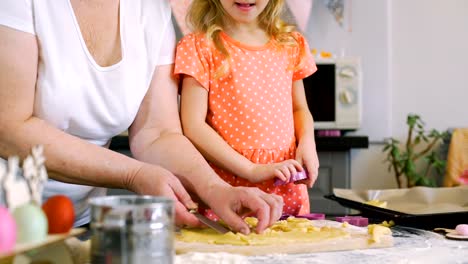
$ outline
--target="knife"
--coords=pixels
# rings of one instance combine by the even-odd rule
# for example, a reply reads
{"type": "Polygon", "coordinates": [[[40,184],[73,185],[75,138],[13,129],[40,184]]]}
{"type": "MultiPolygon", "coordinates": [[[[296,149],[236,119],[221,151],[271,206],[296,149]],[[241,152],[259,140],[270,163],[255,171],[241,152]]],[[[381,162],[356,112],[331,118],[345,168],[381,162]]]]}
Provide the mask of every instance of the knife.
{"type": "Polygon", "coordinates": [[[190,210],[190,214],[191,213],[196,217],[197,217],[199,221],[200,221],[204,224],[213,229],[219,233],[223,234],[232,231],[215,221],[211,220],[198,212],[194,210],[190,210]]]}

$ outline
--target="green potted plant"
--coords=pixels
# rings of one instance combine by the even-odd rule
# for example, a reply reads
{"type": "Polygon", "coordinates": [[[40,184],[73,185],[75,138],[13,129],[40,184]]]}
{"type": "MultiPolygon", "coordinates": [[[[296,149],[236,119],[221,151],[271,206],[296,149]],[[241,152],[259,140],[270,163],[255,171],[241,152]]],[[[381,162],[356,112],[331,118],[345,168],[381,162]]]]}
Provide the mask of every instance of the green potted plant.
{"type": "Polygon", "coordinates": [[[407,117],[408,133],[405,145],[396,139],[390,137],[385,143],[383,150],[387,155],[385,162],[389,163],[388,170],[394,172],[395,178],[399,188],[419,186],[428,186],[435,187],[437,182],[430,172],[435,171],[439,177],[443,174],[445,167],[445,161],[441,159],[434,149],[441,140],[448,136],[448,132],[440,132],[434,129],[427,131],[424,128],[424,123],[419,115],[409,114],[407,117]],[[425,161],[425,166],[417,166],[421,161],[425,161]]]}

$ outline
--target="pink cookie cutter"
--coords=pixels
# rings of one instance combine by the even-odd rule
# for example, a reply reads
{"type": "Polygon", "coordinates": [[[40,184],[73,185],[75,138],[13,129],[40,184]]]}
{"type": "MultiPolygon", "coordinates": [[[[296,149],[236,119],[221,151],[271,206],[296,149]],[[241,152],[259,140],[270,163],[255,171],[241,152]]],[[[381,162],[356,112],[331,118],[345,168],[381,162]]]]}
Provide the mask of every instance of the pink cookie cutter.
{"type": "Polygon", "coordinates": [[[281,180],[277,178],[275,179],[274,186],[278,186],[283,185],[290,183],[292,183],[296,181],[303,180],[308,178],[308,174],[306,170],[298,172],[291,177],[290,176],[289,182],[286,182],[281,180]]]}
{"type": "Polygon", "coordinates": [[[295,217],[300,218],[305,218],[311,220],[324,220],[325,218],[325,214],[319,213],[310,213],[308,214],[298,215],[295,217]]]}
{"type": "Polygon", "coordinates": [[[283,214],[280,218],[280,220],[285,220],[288,218],[292,216],[292,217],[301,218],[305,218],[311,220],[324,220],[325,218],[325,214],[319,213],[308,213],[310,214],[297,215],[283,214]]]}
{"type": "Polygon", "coordinates": [[[346,222],[352,225],[363,227],[368,226],[369,223],[368,218],[359,216],[344,216],[342,217],[337,217],[334,219],[338,222],[346,222]]]}

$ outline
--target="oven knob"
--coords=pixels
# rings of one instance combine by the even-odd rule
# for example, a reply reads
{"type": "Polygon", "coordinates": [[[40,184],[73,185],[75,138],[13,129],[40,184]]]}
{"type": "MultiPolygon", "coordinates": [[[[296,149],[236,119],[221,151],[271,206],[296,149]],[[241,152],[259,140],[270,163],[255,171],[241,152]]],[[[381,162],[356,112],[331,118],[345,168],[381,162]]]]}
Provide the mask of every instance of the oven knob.
{"type": "Polygon", "coordinates": [[[350,79],[355,77],[356,75],[355,71],[351,68],[349,67],[346,67],[342,68],[339,72],[339,76],[342,77],[346,78],[350,78],[350,79]]]}
{"type": "Polygon", "coordinates": [[[346,90],[344,90],[339,93],[339,99],[341,103],[347,105],[352,104],[354,100],[353,95],[350,91],[346,90]]]}

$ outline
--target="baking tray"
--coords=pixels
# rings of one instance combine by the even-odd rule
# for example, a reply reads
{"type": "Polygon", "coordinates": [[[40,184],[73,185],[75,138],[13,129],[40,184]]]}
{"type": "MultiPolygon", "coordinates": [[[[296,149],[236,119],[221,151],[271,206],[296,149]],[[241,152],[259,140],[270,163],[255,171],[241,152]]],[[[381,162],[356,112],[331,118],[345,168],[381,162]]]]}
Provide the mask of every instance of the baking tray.
{"type": "Polygon", "coordinates": [[[360,215],[370,218],[374,222],[393,220],[397,226],[398,225],[430,230],[438,227],[454,229],[458,224],[464,224],[468,223],[468,211],[447,212],[441,213],[419,214],[411,214],[397,211],[375,206],[345,198],[339,197],[333,194],[323,196],[326,198],[337,202],[345,207],[360,211],[360,215]]]}

